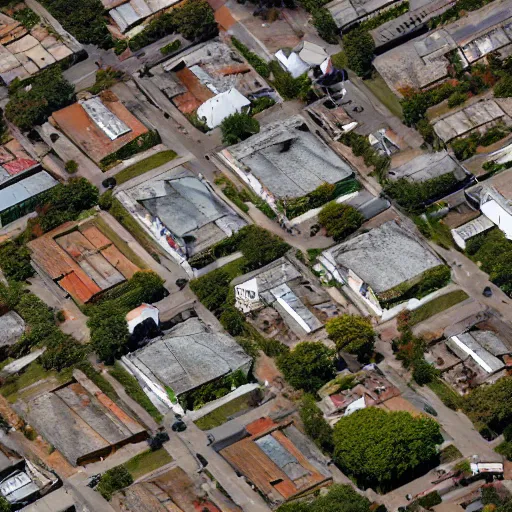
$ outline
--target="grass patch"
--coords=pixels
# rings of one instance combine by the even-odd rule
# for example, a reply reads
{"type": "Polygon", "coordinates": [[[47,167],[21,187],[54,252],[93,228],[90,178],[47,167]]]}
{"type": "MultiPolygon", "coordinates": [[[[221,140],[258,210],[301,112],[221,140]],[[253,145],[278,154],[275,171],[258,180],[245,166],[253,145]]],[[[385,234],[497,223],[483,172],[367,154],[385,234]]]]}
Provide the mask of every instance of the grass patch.
{"type": "Polygon", "coordinates": [[[413,219],[418,228],[423,235],[437,244],[446,249],[449,249],[453,247],[453,240],[450,228],[440,219],[429,218],[426,220],[420,216],[413,217],[413,219]]]}
{"type": "Polygon", "coordinates": [[[441,379],[437,378],[426,385],[437,395],[444,405],[453,410],[457,410],[463,407],[463,398],[444,382],[441,379]]]}
{"type": "Polygon", "coordinates": [[[124,387],[127,394],[140,405],[159,423],[162,421],[163,417],[145,393],[135,377],[130,374],[117,362],[113,366],[108,372],[124,387]]]}
{"type": "Polygon", "coordinates": [[[502,455],[508,459],[506,460],[512,461],[512,442],[510,441],[505,441],[501,443],[495,448],[496,452],[502,455]]]}
{"type": "Polygon", "coordinates": [[[399,100],[395,94],[393,93],[384,80],[379,74],[375,72],[370,79],[365,80],[364,83],[368,88],[376,97],[380,101],[388,108],[392,114],[403,120],[403,114],[402,107],[399,100]]]}
{"type": "Polygon", "coordinates": [[[135,480],[173,461],[173,459],[163,447],[155,451],[148,450],[132,458],[125,463],[124,466],[129,472],[135,480]]]}
{"type": "Polygon", "coordinates": [[[468,297],[467,293],[461,290],[456,290],[441,296],[431,301],[417,309],[411,312],[409,325],[413,326],[467,299],[468,297]]]}
{"type": "Polygon", "coordinates": [[[440,452],[440,460],[441,464],[443,464],[451,462],[460,458],[462,458],[462,454],[456,446],[452,444],[448,446],[440,452]]]}
{"type": "Polygon", "coordinates": [[[219,426],[226,422],[230,416],[250,408],[249,402],[250,398],[250,393],[249,393],[235,399],[211,412],[199,419],[195,422],[196,426],[202,430],[208,430],[219,426]]]}
{"type": "Polygon", "coordinates": [[[147,268],[147,266],[143,260],[138,256],[134,253],[127,243],[117,232],[112,229],[110,225],[106,223],[102,217],[99,216],[94,219],[94,223],[99,229],[103,233],[110,239],[123,255],[136,265],[141,269],[147,268]]]}
{"type": "Polygon", "coordinates": [[[160,258],[153,242],[136,220],[130,215],[117,198],[112,198],[112,206],[109,211],[112,216],[126,229],[130,232],[141,246],[158,262],[160,262],[160,258]]]}
{"type": "Polygon", "coordinates": [[[71,379],[73,368],[67,368],[63,371],[59,372],[53,370],[49,371],[45,370],[41,364],[37,361],[33,361],[21,374],[14,375],[7,378],[4,384],[0,389],[0,393],[11,403],[15,403],[19,396],[19,392],[25,388],[41,380],[51,377],[55,377],[59,383],[64,383],[71,379]]]}
{"type": "Polygon", "coordinates": [[[153,155],[126,168],[115,175],[115,178],[118,185],[126,182],[135,177],[139,176],[164,164],[176,158],[177,156],[176,152],[171,150],[167,150],[153,155]]]}

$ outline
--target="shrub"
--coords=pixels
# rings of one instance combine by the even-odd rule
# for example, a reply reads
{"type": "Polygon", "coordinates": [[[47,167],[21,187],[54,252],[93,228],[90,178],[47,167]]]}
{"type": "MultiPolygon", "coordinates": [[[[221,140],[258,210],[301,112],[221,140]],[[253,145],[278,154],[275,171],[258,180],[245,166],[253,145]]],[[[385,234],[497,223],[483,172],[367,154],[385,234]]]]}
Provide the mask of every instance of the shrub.
{"type": "Polygon", "coordinates": [[[512,97],[512,74],[507,74],[497,83],[494,89],[494,97],[512,97]]]}
{"type": "Polygon", "coordinates": [[[229,291],[229,287],[230,277],[221,267],[199,278],[195,279],[190,282],[190,288],[198,297],[205,307],[215,313],[222,309],[226,302],[229,291]]]}
{"type": "Polygon", "coordinates": [[[314,393],[334,377],[335,373],[334,364],[334,351],[325,346],[320,342],[306,342],[298,343],[293,350],[280,356],[277,360],[277,366],[282,372],[287,382],[296,389],[301,389],[307,392],[314,393]]]}
{"type": "Polygon", "coordinates": [[[115,69],[111,67],[107,67],[106,69],[99,69],[96,74],[96,78],[95,83],[89,90],[92,94],[98,94],[101,92],[110,88],[124,78],[124,73],[115,69]]]}
{"type": "Polygon", "coordinates": [[[327,235],[333,237],[334,241],[338,242],[343,240],[358,229],[364,221],[363,215],[357,211],[354,207],[340,203],[331,202],[322,208],[321,212],[319,213],[318,220],[321,225],[326,228],[327,235]]]}
{"type": "Polygon", "coordinates": [[[373,351],[375,335],[371,322],[367,319],[359,316],[345,314],[327,321],[326,329],[330,339],[335,343],[338,351],[346,351],[357,355],[362,360],[367,359],[373,351]]]}
{"type": "Polygon", "coordinates": [[[451,108],[462,104],[466,101],[467,97],[467,93],[459,92],[461,91],[457,91],[453,93],[452,93],[448,99],[448,106],[451,108]]]}
{"type": "Polygon", "coordinates": [[[164,55],[168,55],[173,53],[177,51],[181,46],[181,40],[177,39],[166,45],[160,49],[161,54],[164,55]]]}
{"type": "Polygon", "coordinates": [[[316,404],[314,396],[310,394],[306,394],[302,399],[299,410],[300,417],[304,425],[305,432],[315,443],[320,449],[327,453],[332,454],[334,446],[333,445],[333,433],[332,429],[325,419],[322,412],[316,404]]]}
{"type": "Polygon", "coordinates": [[[65,163],[65,169],[69,174],[73,174],[77,172],[78,170],[78,163],[74,160],[70,160],[65,163]]]}
{"type": "Polygon", "coordinates": [[[100,166],[103,170],[107,169],[120,161],[125,160],[141,152],[143,152],[162,142],[157,131],[150,131],[141,135],[121,148],[117,151],[109,155],[101,160],[100,166]]]}
{"type": "Polygon", "coordinates": [[[83,44],[93,44],[104,49],[112,48],[113,42],[110,33],[107,28],[107,24],[103,14],[105,10],[100,0],[80,0],[80,7],[66,0],[43,0],[42,3],[57,20],[62,24],[63,28],[74,36],[83,44]]]}
{"type": "Polygon", "coordinates": [[[269,108],[275,104],[275,100],[267,96],[263,96],[252,100],[251,103],[251,107],[250,114],[253,116],[269,108]]]}
{"type": "Polygon", "coordinates": [[[331,44],[337,44],[339,41],[338,32],[339,30],[329,10],[323,8],[313,11],[313,24],[317,30],[319,36],[327,42],[331,44]]]}
{"type": "Polygon", "coordinates": [[[107,500],[110,501],[114,493],[126,487],[130,486],[133,482],[133,478],[127,469],[122,465],[113,468],[107,471],[103,474],[97,487],[97,491],[107,500]]]}
{"type": "Polygon", "coordinates": [[[418,385],[422,386],[431,382],[437,377],[438,373],[435,368],[424,359],[423,358],[418,360],[413,363],[413,369],[412,376],[415,381],[418,385]]]}
{"type": "Polygon", "coordinates": [[[270,76],[270,69],[267,63],[263,59],[253,52],[248,49],[247,47],[236,38],[232,36],[231,42],[235,48],[239,51],[248,62],[262,77],[267,78],[270,76]]]}
{"type": "Polygon", "coordinates": [[[225,307],[219,318],[221,325],[233,336],[238,336],[244,334],[245,321],[245,317],[239,310],[232,306],[227,306],[229,307],[225,307]]]}
{"type": "Polygon", "coordinates": [[[277,236],[260,227],[253,225],[243,227],[239,234],[242,240],[239,247],[245,258],[246,262],[244,270],[249,271],[257,269],[283,256],[290,249],[289,245],[277,236]]]}
{"type": "Polygon", "coordinates": [[[257,347],[265,353],[269,357],[277,357],[281,355],[289,353],[289,347],[277,340],[272,338],[266,338],[262,336],[257,338],[257,347]]]}
{"type": "Polygon", "coordinates": [[[246,139],[254,134],[259,133],[260,129],[260,126],[258,121],[247,114],[242,112],[240,113],[236,113],[229,116],[223,120],[220,126],[222,134],[222,142],[227,145],[235,144],[246,139]]]}
{"type": "Polygon", "coordinates": [[[13,240],[0,245],[0,266],[6,278],[10,280],[19,281],[24,281],[34,275],[34,270],[31,265],[30,260],[30,253],[25,245],[19,244],[13,240]]]}
{"type": "Polygon", "coordinates": [[[277,61],[271,61],[269,66],[274,78],[272,83],[281,96],[286,100],[296,99],[297,98],[305,101],[311,89],[311,81],[306,73],[296,78],[294,78],[287,72],[283,70],[283,69],[277,61]]]}
{"type": "Polygon", "coordinates": [[[63,76],[61,70],[58,66],[49,68],[23,82],[23,86],[15,81],[11,84],[9,100],[5,110],[6,117],[23,131],[28,131],[36,125],[44,123],[52,113],[72,103],[75,97],[74,88],[63,76]]]}
{"type": "Polygon", "coordinates": [[[435,506],[441,503],[442,503],[442,499],[438,491],[433,491],[418,499],[418,504],[427,509],[430,509],[435,506]]]}
{"type": "Polygon", "coordinates": [[[113,193],[111,189],[109,189],[100,196],[99,199],[98,204],[101,209],[107,211],[112,207],[113,201],[113,193]]]}
{"type": "Polygon", "coordinates": [[[29,8],[23,8],[13,12],[12,16],[15,20],[20,22],[26,30],[30,30],[37,25],[40,21],[39,15],[29,8]]]}

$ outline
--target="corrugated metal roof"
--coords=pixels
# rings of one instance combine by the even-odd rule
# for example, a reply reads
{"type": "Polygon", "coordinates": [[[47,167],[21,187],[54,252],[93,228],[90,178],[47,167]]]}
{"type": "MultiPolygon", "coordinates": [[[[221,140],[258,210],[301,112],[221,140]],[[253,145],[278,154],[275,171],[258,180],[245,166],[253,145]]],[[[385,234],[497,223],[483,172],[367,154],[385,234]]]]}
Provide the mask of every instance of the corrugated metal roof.
{"type": "Polygon", "coordinates": [[[43,171],[26,178],[5,188],[0,190],[0,211],[3,211],[43,192],[52,188],[58,184],[58,181],[45,171],[43,171]]]}
{"type": "Polygon", "coordinates": [[[104,105],[98,97],[93,97],[81,103],[84,110],[100,129],[112,140],[114,140],[131,131],[129,127],[104,105]]]}

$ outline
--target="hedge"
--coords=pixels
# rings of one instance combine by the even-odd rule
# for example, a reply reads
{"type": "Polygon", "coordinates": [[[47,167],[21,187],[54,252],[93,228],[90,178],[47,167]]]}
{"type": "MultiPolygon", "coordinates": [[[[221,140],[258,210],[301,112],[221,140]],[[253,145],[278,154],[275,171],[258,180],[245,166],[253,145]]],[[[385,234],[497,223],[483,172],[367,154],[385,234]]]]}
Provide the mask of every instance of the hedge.
{"type": "Polygon", "coordinates": [[[157,131],[151,130],[143,134],[142,134],[132,141],[125,145],[115,152],[102,159],[100,162],[100,166],[104,171],[120,161],[125,160],[137,154],[147,150],[162,142],[161,139],[157,131]]]}

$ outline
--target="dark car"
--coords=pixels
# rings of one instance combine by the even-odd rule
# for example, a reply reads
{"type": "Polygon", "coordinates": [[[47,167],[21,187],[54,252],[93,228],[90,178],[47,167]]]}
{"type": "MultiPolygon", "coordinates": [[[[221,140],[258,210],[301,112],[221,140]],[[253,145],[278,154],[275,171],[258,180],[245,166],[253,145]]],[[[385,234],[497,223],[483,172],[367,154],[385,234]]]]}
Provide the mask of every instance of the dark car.
{"type": "Polygon", "coordinates": [[[485,287],[483,291],[483,295],[486,297],[491,297],[492,295],[492,291],[490,287],[488,286],[486,287],[485,287]]]}
{"type": "Polygon", "coordinates": [[[187,429],[187,425],[181,420],[178,420],[174,422],[171,428],[173,432],[182,432],[186,430],[187,429]]]}

